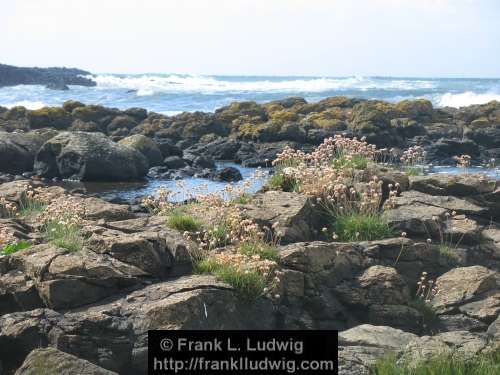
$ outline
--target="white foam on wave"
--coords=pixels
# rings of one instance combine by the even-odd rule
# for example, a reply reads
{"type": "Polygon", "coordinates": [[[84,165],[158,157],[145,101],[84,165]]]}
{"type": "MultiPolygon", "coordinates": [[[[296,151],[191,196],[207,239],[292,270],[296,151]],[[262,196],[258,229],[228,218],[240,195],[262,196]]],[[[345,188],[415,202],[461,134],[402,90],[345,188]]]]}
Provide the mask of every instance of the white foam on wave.
{"type": "Polygon", "coordinates": [[[360,76],[340,78],[307,78],[260,79],[242,78],[238,80],[207,76],[191,76],[171,75],[165,76],[153,75],[131,76],[101,75],[92,78],[97,82],[98,88],[119,88],[136,91],[137,96],[149,96],[157,93],[194,92],[204,93],[219,92],[320,92],[332,90],[347,90],[351,89],[358,90],[382,89],[395,90],[409,90],[431,88],[435,85],[433,81],[425,80],[381,79],[360,76]]]}
{"type": "Polygon", "coordinates": [[[446,107],[446,106],[458,108],[474,104],[484,104],[494,100],[500,101],[500,94],[494,93],[475,93],[471,91],[466,92],[457,94],[447,93],[441,96],[441,97],[438,101],[438,106],[442,107],[446,107]]]}
{"type": "Polygon", "coordinates": [[[17,101],[12,103],[2,104],[2,106],[9,108],[15,107],[18,106],[22,106],[30,110],[34,110],[39,109],[46,106],[46,104],[41,101],[37,101],[21,100],[22,101],[17,101]]]}

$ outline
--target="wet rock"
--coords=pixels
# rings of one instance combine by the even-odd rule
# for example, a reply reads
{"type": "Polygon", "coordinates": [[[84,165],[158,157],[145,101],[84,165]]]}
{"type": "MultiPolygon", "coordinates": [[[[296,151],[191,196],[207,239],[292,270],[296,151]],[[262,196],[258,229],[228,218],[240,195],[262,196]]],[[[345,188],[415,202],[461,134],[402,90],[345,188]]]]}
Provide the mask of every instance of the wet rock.
{"type": "Polygon", "coordinates": [[[49,374],[72,375],[76,374],[85,375],[117,375],[117,373],[106,370],[87,361],[76,357],[53,348],[43,348],[33,350],[26,358],[21,367],[16,371],[15,375],[34,375],[49,374]]]}
{"type": "Polygon", "coordinates": [[[171,169],[178,169],[186,167],[188,165],[186,161],[180,157],[178,156],[169,156],[164,159],[163,163],[166,168],[171,169]]]}
{"type": "Polygon", "coordinates": [[[161,152],[163,157],[166,158],[173,156],[177,156],[181,157],[183,153],[183,151],[178,147],[170,140],[166,139],[156,139],[156,142],[161,152]]]}
{"type": "Polygon", "coordinates": [[[106,181],[139,179],[145,176],[147,172],[148,161],[141,153],[129,147],[112,142],[101,133],[70,132],[63,132],[45,143],[36,156],[34,169],[40,175],[46,177],[55,177],[76,179],[90,181],[97,181],[102,180],[106,181]]]}
{"type": "Polygon", "coordinates": [[[240,172],[237,168],[233,167],[227,167],[220,170],[215,171],[212,175],[212,178],[217,181],[232,182],[236,182],[242,180],[243,178],[240,172]]]}

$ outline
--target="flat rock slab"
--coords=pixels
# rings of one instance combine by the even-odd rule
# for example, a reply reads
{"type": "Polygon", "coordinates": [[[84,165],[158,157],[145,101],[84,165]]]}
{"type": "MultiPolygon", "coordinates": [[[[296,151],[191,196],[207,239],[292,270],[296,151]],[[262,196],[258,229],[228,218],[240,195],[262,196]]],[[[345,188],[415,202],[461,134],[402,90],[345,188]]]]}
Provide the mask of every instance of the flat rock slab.
{"type": "Polygon", "coordinates": [[[455,175],[436,174],[428,176],[416,176],[410,178],[410,189],[433,195],[450,196],[464,197],[490,193],[494,191],[496,187],[495,181],[492,182],[482,175],[455,175]]]}
{"type": "Polygon", "coordinates": [[[403,192],[400,196],[393,198],[393,201],[396,207],[416,204],[416,203],[443,208],[449,211],[449,213],[455,211],[459,214],[472,215],[480,216],[486,213],[487,209],[466,200],[452,196],[439,196],[427,194],[419,191],[411,190],[403,192]]]}

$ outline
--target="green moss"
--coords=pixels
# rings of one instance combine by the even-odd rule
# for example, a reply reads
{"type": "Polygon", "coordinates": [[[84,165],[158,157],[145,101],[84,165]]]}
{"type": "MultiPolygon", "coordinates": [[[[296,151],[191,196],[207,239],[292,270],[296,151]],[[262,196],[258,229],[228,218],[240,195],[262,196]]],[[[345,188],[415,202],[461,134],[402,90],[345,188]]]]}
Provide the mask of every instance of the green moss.
{"type": "Polygon", "coordinates": [[[280,124],[290,121],[297,121],[299,116],[295,113],[290,111],[282,110],[281,111],[277,111],[272,113],[270,116],[272,121],[278,123],[282,123],[280,124]]]}

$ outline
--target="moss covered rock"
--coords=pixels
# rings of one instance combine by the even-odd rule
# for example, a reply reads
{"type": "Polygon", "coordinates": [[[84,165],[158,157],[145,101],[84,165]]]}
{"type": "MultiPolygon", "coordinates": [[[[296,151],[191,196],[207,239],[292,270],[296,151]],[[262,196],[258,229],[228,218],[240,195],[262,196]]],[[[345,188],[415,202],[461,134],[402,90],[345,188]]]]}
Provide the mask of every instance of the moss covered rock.
{"type": "Polygon", "coordinates": [[[163,157],[161,152],[156,142],[149,138],[143,135],[136,134],[123,139],[119,143],[133,148],[141,153],[148,159],[150,167],[161,165],[163,161],[163,157]]]}
{"type": "Polygon", "coordinates": [[[415,100],[404,100],[399,102],[395,105],[395,109],[400,112],[401,112],[402,116],[400,117],[408,117],[414,119],[418,119],[422,120],[431,119],[433,115],[433,108],[432,104],[429,100],[425,99],[417,99],[415,100]]]}
{"type": "Polygon", "coordinates": [[[118,113],[118,111],[114,109],[108,108],[98,105],[86,105],[88,106],[78,107],[72,110],[72,114],[75,119],[79,119],[86,122],[93,122],[105,125],[109,124],[112,120],[118,113]]]}
{"type": "Polygon", "coordinates": [[[61,107],[45,107],[40,109],[31,111],[28,112],[28,116],[29,124],[32,129],[36,129],[49,127],[61,130],[67,129],[70,125],[72,121],[72,116],[61,107]]]}
{"type": "Polygon", "coordinates": [[[91,121],[87,122],[85,122],[79,119],[75,119],[72,123],[68,130],[73,131],[97,132],[98,132],[102,131],[101,127],[96,124],[96,123],[91,121]]]}
{"type": "Polygon", "coordinates": [[[132,129],[138,125],[137,121],[133,118],[129,116],[125,115],[121,115],[116,117],[111,121],[107,127],[107,132],[110,133],[118,129],[126,129],[130,131],[132,129]]]}
{"type": "Polygon", "coordinates": [[[63,103],[62,107],[66,112],[71,113],[72,113],[73,110],[80,107],[84,107],[86,106],[82,103],[78,101],[74,100],[68,100],[63,103]]]}

